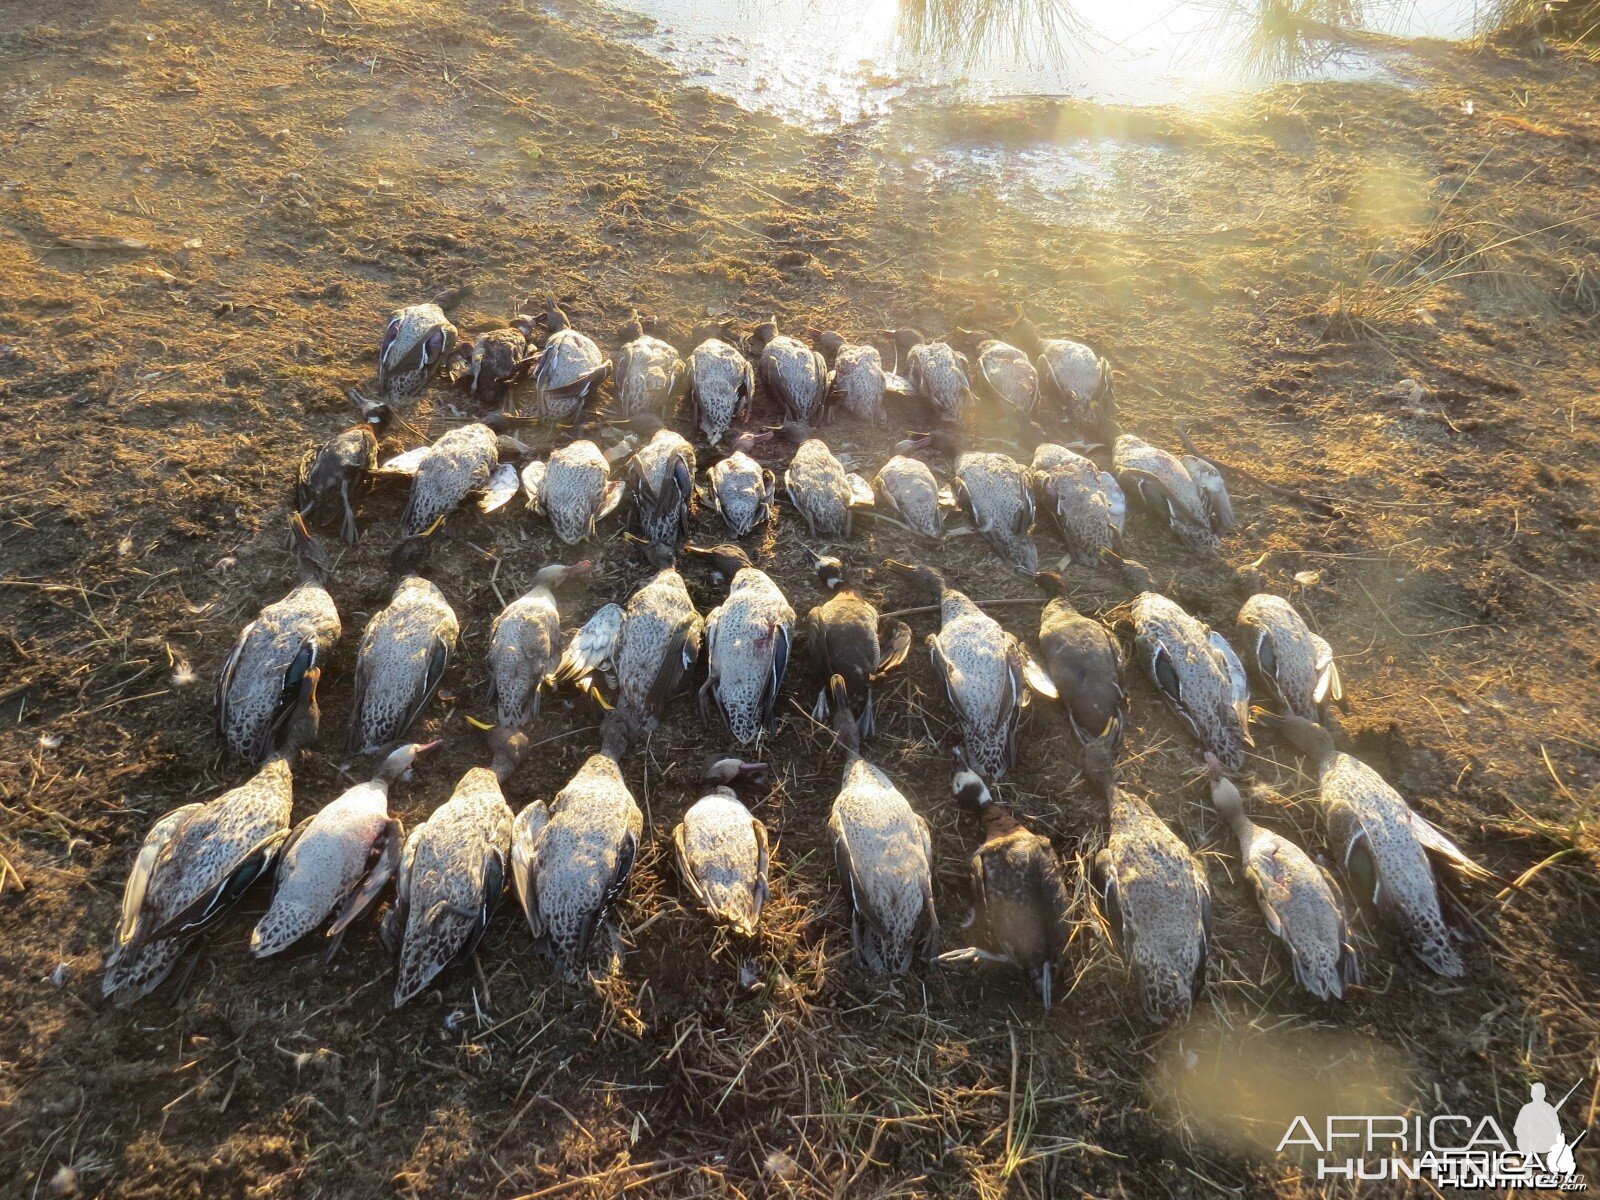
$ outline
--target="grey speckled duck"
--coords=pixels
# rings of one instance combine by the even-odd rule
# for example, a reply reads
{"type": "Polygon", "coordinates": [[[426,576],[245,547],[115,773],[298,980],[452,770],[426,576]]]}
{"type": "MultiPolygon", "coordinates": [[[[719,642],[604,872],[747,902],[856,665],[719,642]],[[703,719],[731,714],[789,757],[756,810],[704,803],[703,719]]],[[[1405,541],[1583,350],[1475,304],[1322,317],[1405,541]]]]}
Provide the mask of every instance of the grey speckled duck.
{"type": "Polygon", "coordinates": [[[1285,712],[1310,720],[1320,720],[1327,702],[1343,699],[1342,683],[1330,644],[1311,630],[1289,601],[1274,595],[1257,593],[1246,601],[1238,614],[1245,660],[1285,712]]]}
{"type": "Polygon", "coordinates": [[[1216,755],[1225,770],[1235,774],[1247,770],[1246,749],[1254,745],[1247,729],[1249,699],[1243,668],[1226,640],[1165,596],[1146,591],[1133,599],[1132,612],[1139,659],[1153,683],[1202,746],[1216,755]]]}
{"type": "Polygon", "coordinates": [[[761,518],[770,516],[775,492],[775,478],[772,472],[762,467],[749,453],[756,445],[772,436],[771,432],[744,431],[734,438],[732,452],[709,468],[707,499],[722,517],[733,537],[741,537],[750,532],[761,518]]]}
{"type": "Polygon", "coordinates": [[[905,379],[884,371],[880,352],[871,345],[848,342],[842,335],[834,331],[826,331],[815,335],[815,344],[831,361],[831,381],[828,396],[829,412],[841,411],[852,417],[878,424],[887,423],[888,415],[884,402],[886,393],[891,390],[904,394],[908,389],[905,379]]]}
{"type": "Polygon", "coordinates": [[[951,788],[959,804],[975,810],[983,829],[983,839],[971,861],[975,905],[974,924],[982,945],[946,952],[939,957],[942,962],[996,961],[1014,965],[1030,979],[1046,1010],[1053,1006],[1055,978],[1069,941],[1071,899],[1056,852],[1048,839],[1027,829],[1007,808],[995,803],[985,783],[974,773],[963,768],[959,761],[951,788]]]}
{"type": "Polygon", "coordinates": [[[318,665],[341,637],[342,627],[337,608],[325,585],[328,562],[297,513],[290,520],[301,581],[289,594],[262,609],[258,616],[241,630],[219,676],[215,704],[217,729],[228,746],[249,763],[259,763],[281,746],[285,733],[296,720],[295,705],[300,702],[302,678],[318,665]]]}
{"type": "Polygon", "coordinates": [[[529,590],[506,606],[495,618],[490,628],[488,658],[490,676],[489,701],[495,707],[498,724],[506,730],[522,729],[538,715],[544,690],[553,685],[562,652],[561,621],[554,589],[571,579],[586,576],[593,568],[589,559],[571,565],[553,564],[539,569],[529,590]]]}
{"type": "Polygon", "coordinates": [[[921,460],[898,453],[889,459],[878,471],[873,484],[875,493],[882,498],[887,508],[916,533],[926,539],[937,540],[944,536],[946,509],[954,506],[954,498],[949,489],[941,487],[929,467],[921,460]]]}
{"type": "Polygon", "coordinates": [[[779,333],[775,318],[759,324],[752,332],[755,340],[762,347],[759,362],[761,380],[765,389],[780,401],[788,419],[810,423],[820,423],[823,418],[829,387],[829,372],[823,355],[796,339],[779,333]]]}
{"type": "Polygon", "coordinates": [[[422,992],[445,967],[472,956],[504,894],[511,843],[513,816],[493,770],[474,766],[460,778],[450,798],[409,834],[395,878],[395,902],[382,921],[382,938],[399,960],[393,1005],[398,1008],[422,992]]]}
{"type": "Polygon", "coordinates": [[[679,870],[693,895],[712,917],[739,938],[755,938],[762,909],[769,895],[769,838],[764,824],[750,813],[731,788],[720,785],[699,799],[685,814],[673,833],[679,870]]]}
{"type": "Polygon", "coordinates": [[[333,500],[338,499],[337,513],[342,539],[353,546],[359,539],[353,494],[378,468],[378,433],[389,419],[387,405],[370,405],[375,420],[346,429],[331,438],[318,449],[308,450],[302,459],[296,479],[296,508],[306,521],[325,525],[331,523],[333,500]]]}
{"type": "MultiPolygon", "coordinates": [[[[643,829],[643,816],[622,774],[619,765],[633,734],[623,713],[613,711],[602,723],[602,751],[589,757],[548,806],[536,799],[517,815],[512,843],[512,873],[518,897],[534,938],[563,978],[576,981],[586,973],[593,957],[595,934],[608,927],[607,916],[625,888],[637,856],[643,829]]],[[[613,936],[610,956],[613,962],[621,955],[613,936]]]]}
{"type": "Polygon", "coordinates": [[[967,357],[945,342],[927,342],[915,329],[903,328],[896,331],[883,330],[883,334],[894,338],[909,392],[931,406],[939,421],[953,425],[961,425],[972,399],[967,357]]]}
{"type": "Polygon", "coordinates": [[[688,389],[688,368],[674,346],[646,332],[644,323],[636,313],[621,328],[618,335],[624,344],[616,359],[615,392],[622,411],[627,417],[645,413],[668,416],[688,389]]]}
{"type": "Polygon", "coordinates": [[[570,426],[596,399],[612,365],[591,338],[572,328],[566,313],[547,295],[545,318],[547,335],[532,373],[532,380],[539,413],[547,421],[570,426]]]}
{"type": "Polygon", "coordinates": [[[1038,402],[1039,375],[1027,352],[984,331],[960,331],[966,339],[972,366],[971,379],[976,396],[1025,419],[1033,415],[1038,402]]]}
{"type": "Polygon", "coordinates": [[[1031,322],[1020,316],[1011,331],[1012,342],[1033,358],[1039,377],[1041,399],[1056,408],[1086,439],[1108,442],[1117,436],[1116,409],[1110,364],[1086,345],[1065,339],[1042,338],[1031,322]]]}
{"type": "Polygon", "coordinates": [[[625,442],[607,454],[591,441],[581,438],[554,451],[547,461],[534,460],[525,466],[521,475],[521,485],[529,508],[547,517],[558,536],[570,546],[593,536],[598,522],[616,510],[626,494],[626,482],[610,480],[611,463],[631,451],[631,443],[625,442]]]}
{"type": "MultiPolygon", "coordinates": [[[[164,815],[149,830],[138,852],[124,890],[120,919],[105,964],[102,992],[121,1008],[152,992],[172,970],[191,936],[219,918],[271,867],[289,833],[294,788],[289,754],[278,754],[244,784],[208,802],[184,805],[164,815]]],[[[314,692],[318,671],[311,671],[304,686],[314,692]]]]}
{"type": "Polygon", "coordinates": [[[1258,715],[1261,725],[1278,732],[1311,760],[1318,779],[1319,801],[1325,812],[1332,841],[1339,849],[1345,873],[1357,895],[1365,897],[1398,931],[1423,964],[1442,976],[1457,978],[1464,974],[1464,964],[1440,905],[1434,864],[1446,867],[1468,881],[1492,879],[1491,873],[1468,857],[1446,835],[1410,807],[1397,791],[1367,764],[1335,748],[1331,735],[1321,726],[1298,717],[1258,715]]]}
{"type": "Polygon", "coordinates": [[[1145,799],[1116,785],[1109,749],[1101,746],[1085,753],[1085,774],[1106,799],[1110,813],[1107,845],[1097,853],[1094,865],[1102,909],[1114,944],[1134,975],[1147,1016],[1158,1023],[1186,1020],[1204,985],[1211,946],[1211,891],[1203,868],[1188,846],[1167,826],[1145,799]]]}
{"type": "MultiPolygon", "coordinates": [[[[473,499],[482,513],[495,512],[516,496],[518,475],[514,464],[500,464],[502,432],[519,424],[517,419],[498,414],[483,422],[473,422],[450,429],[429,446],[418,448],[384,462],[380,474],[411,476],[411,491],[401,519],[401,536],[408,539],[425,535],[463,504],[473,499]]],[[[506,443],[514,449],[521,445],[508,437],[506,443]]]]}
{"type": "Polygon", "coordinates": [[[745,356],[725,338],[736,337],[724,326],[706,325],[696,331],[697,344],[689,359],[690,393],[699,427],[709,443],[715,445],[721,442],[734,422],[748,420],[754,395],[754,371],[745,356]]]}
{"type": "Polygon", "coordinates": [[[1031,472],[1008,455],[991,452],[968,452],[958,456],[952,489],[956,499],[984,539],[1020,573],[1030,576],[1038,570],[1038,550],[1032,535],[1035,513],[1031,472]]]}
{"type": "Polygon", "coordinates": [[[1085,457],[1055,443],[1044,442],[1035,447],[1031,464],[1038,503],[1055,521],[1073,558],[1090,565],[1101,563],[1108,552],[1121,555],[1126,514],[1126,498],[1116,480],[1085,457]]]}
{"type": "Polygon", "coordinates": [[[1254,823],[1245,813],[1243,797],[1213,755],[1207,755],[1211,801],[1218,814],[1231,827],[1238,841],[1240,858],[1268,928],[1289,950],[1296,980],[1312,995],[1324,1001],[1343,998],[1344,988],[1360,980],[1360,968],[1337,889],[1328,873],[1295,843],[1254,823]]]}
{"type": "Polygon", "coordinates": [[[370,780],[353,786],[297,826],[280,853],[271,904],[252,932],[249,951],[257,959],[279,954],[331,918],[325,962],[336,956],[346,930],[374,908],[400,863],[405,837],[401,821],[388,813],[390,786],[409,777],[416,758],[443,743],[401,745],[384,759],[370,780]]]}
{"type": "Polygon", "coordinates": [[[400,740],[436,692],[456,645],[460,629],[454,611],[437,585],[417,574],[407,573],[398,580],[389,604],[370,619],[363,634],[355,674],[355,694],[346,744],[346,752],[374,754],[400,740]]]}
{"type": "Polygon", "coordinates": [[[1144,508],[1174,531],[1184,542],[1199,550],[1215,553],[1221,544],[1217,525],[1200,487],[1179,459],[1133,435],[1123,434],[1115,440],[1113,465],[1117,481],[1129,493],[1137,497],[1144,508]]]}
{"type": "Polygon", "coordinates": [[[784,485],[787,496],[804,517],[813,538],[841,539],[852,535],[854,509],[872,507],[873,489],[859,476],[848,472],[821,438],[807,437],[798,446],[784,474],[784,485]]]}
{"type": "Polygon", "coordinates": [[[687,538],[696,467],[696,456],[692,444],[672,430],[662,427],[655,430],[652,437],[636,451],[630,463],[627,481],[642,538],[651,545],[674,547],[687,538]]]}
{"type": "Polygon", "coordinates": [[[727,599],[706,617],[708,676],[700,694],[702,713],[708,716],[707,697],[713,695],[732,733],[741,745],[756,741],[775,724],[777,699],[786,671],[792,642],[795,614],[778,585],[764,572],[751,565],[748,556],[736,545],[724,545],[706,549],[687,547],[693,552],[711,557],[718,575],[731,578],[727,599]]]}
{"type": "Polygon", "coordinates": [[[932,890],[932,852],[929,826],[884,772],[859,756],[859,734],[844,693],[842,678],[829,681],[837,696],[833,708],[834,731],[848,758],[828,822],[838,871],[850,906],[852,940],[857,961],[871,972],[902,975],[916,959],[931,960],[938,949],[939,928],[932,890]]]}
{"type": "Polygon", "coordinates": [[[951,705],[961,723],[965,758],[989,782],[998,781],[1015,762],[1016,734],[1030,685],[1053,698],[1055,689],[1016,639],[962,593],[948,585],[937,571],[890,560],[885,565],[938,597],[941,618],[940,631],[927,639],[934,670],[944,684],[951,705]]]}
{"type": "Polygon", "coordinates": [[[437,304],[428,303],[400,308],[391,315],[380,344],[378,356],[377,385],[380,396],[387,402],[397,405],[418,395],[442,366],[455,347],[458,332],[437,304]]]}
{"type": "Polygon", "coordinates": [[[831,717],[830,679],[842,677],[862,738],[874,737],[876,729],[872,686],[906,660],[911,642],[911,629],[902,621],[892,621],[889,648],[882,648],[879,636],[880,612],[847,577],[841,560],[803,548],[823,585],[831,592],[828,600],[809,611],[804,626],[805,641],[823,683],[812,711],[815,719],[826,723],[831,717]]]}
{"type": "Polygon", "coordinates": [[[591,675],[607,666],[615,671],[619,695],[618,706],[647,732],[653,728],[668,702],[687,684],[699,657],[704,634],[704,620],[698,612],[678,571],[669,567],[658,572],[629,598],[626,605],[608,604],[597,611],[569,643],[556,673],[557,682],[576,682],[584,691],[592,691],[591,675]]]}
{"type": "Polygon", "coordinates": [[[1083,747],[1101,738],[1109,738],[1114,749],[1121,745],[1128,712],[1128,698],[1123,685],[1123,662],[1119,644],[1111,632],[1097,620],[1079,612],[1072,604],[1064,578],[1057,572],[1041,572],[1035,577],[1038,585],[1050,598],[1041,615],[1039,641],[1040,663],[1059,693],[1075,737],[1083,747]]]}

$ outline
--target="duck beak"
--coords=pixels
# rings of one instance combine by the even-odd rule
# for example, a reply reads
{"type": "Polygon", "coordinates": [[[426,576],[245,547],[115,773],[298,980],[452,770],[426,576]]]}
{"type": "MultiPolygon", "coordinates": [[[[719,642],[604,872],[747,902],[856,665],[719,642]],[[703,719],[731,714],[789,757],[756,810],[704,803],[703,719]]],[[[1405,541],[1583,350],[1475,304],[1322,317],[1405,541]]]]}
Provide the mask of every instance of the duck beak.
{"type": "Polygon", "coordinates": [[[738,769],[741,776],[754,776],[766,771],[768,768],[768,764],[764,762],[741,762],[738,769]]]}
{"type": "Polygon", "coordinates": [[[1218,757],[1208,750],[1205,755],[1206,769],[1212,784],[1220,783],[1223,778],[1223,769],[1218,757]]]}

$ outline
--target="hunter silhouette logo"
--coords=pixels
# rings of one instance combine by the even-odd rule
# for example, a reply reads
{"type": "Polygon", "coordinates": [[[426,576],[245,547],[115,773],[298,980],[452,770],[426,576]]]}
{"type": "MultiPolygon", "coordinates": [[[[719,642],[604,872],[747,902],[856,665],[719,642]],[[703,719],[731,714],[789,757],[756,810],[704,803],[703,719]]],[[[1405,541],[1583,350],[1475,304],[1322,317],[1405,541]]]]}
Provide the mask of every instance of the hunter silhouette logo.
{"type": "Polygon", "coordinates": [[[1559,1112],[1583,1083],[1579,1080],[1555,1105],[1547,1101],[1545,1085],[1534,1082],[1511,1127],[1513,1142],[1495,1117],[1444,1113],[1429,1117],[1401,1114],[1328,1116],[1319,1130],[1304,1116],[1295,1117],[1278,1145],[1278,1152],[1302,1154],[1315,1163],[1317,1179],[1428,1181],[1437,1186],[1471,1190],[1523,1189],[1586,1192],[1587,1180],[1578,1172],[1574,1151],[1587,1134],[1585,1129],[1568,1140],[1561,1123],[1559,1112]]]}

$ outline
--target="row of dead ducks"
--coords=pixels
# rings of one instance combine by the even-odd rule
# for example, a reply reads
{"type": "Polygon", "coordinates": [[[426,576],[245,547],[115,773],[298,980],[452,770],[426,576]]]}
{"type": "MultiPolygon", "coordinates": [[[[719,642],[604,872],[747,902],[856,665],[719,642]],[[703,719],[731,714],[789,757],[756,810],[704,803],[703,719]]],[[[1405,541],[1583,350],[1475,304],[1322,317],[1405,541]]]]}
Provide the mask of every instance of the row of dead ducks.
{"type": "MultiPolygon", "coordinates": [[[[712,659],[708,682],[737,738],[748,743],[771,721],[794,619],[777,586],[732,545],[711,552],[718,571],[732,579],[727,600],[702,623],[676,570],[666,567],[622,605],[605,605],[556,657],[560,626],[553,590],[573,569],[552,566],[495,621],[490,650],[497,713],[495,766],[468,771],[449,800],[406,837],[387,807],[387,789],[427,746],[388,750],[372,781],[355,787],[290,833],[293,756],[314,737],[319,660],[338,633],[331,597],[319,599],[336,624],[295,625],[310,608],[269,608],[242,633],[219,686],[219,720],[231,746],[268,760],[252,781],[213,801],[167,813],[148,833],[131,872],[103,986],[122,1003],[149,993],[174,966],[187,943],[276,865],[275,894],[251,941],[254,954],[274,954],[328,922],[329,951],[395,880],[395,899],[382,928],[400,963],[394,1001],[402,1004],[477,944],[510,875],[532,931],[563,976],[581,975],[613,939],[601,936],[637,855],[643,820],[617,764],[691,674],[703,633],[712,659]],[[618,707],[603,722],[603,745],[549,805],[536,800],[514,818],[499,786],[520,761],[542,689],[608,668],[617,676],[618,707]],[[265,732],[249,733],[235,705],[242,684],[257,673],[269,683],[265,732]],[[297,633],[312,649],[279,660],[297,633]]],[[[980,608],[926,567],[891,566],[939,594],[940,627],[928,646],[963,732],[952,790],[981,816],[986,836],[974,860],[979,944],[943,955],[948,960],[999,959],[1023,969],[1048,1003],[1066,941],[1068,892],[1053,848],[992,799],[990,787],[1012,762],[1021,707],[1030,687],[1063,700],[1084,750],[1084,772],[1109,805],[1109,837],[1095,864],[1102,913],[1154,1020],[1185,1016],[1204,979],[1210,943],[1210,890],[1200,862],[1143,798],[1115,783],[1125,710],[1120,653],[1110,632],[1057,596],[1041,617],[1041,665],[980,608]]],[[[1488,876],[1369,767],[1336,747],[1316,717],[1340,689],[1330,651],[1284,599],[1257,595],[1239,615],[1249,659],[1281,711],[1256,718],[1310,757],[1337,857],[1352,888],[1392,922],[1425,965],[1450,977],[1464,969],[1441,903],[1434,860],[1471,879],[1488,876]]],[[[880,652],[878,610],[846,580],[839,560],[817,557],[818,572],[833,594],[808,615],[808,642],[826,680],[814,711],[832,725],[849,758],[829,823],[860,963],[893,974],[938,951],[929,827],[886,773],[862,757],[862,736],[873,728],[871,684],[905,655],[910,633],[901,627],[880,652]]],[[[1134,640],[1148,675],[1206,749],[1215,806],[1237,833],[1241,857],[1269,927],[1288,947],[1296,978],[1318,998],[1337,998],[1358,973],[1340,893],[1330,874],[1290,840],[1252,823],[1225,771],[1241,769],[1249,705],[1245,669],[1225,640],[1161,595],[1145,592],[1133,601],[1134,640]]],[[[357,671],[355,741],[371,753],[398,742],[436,688],[454,643],[455,617],[434,584],[413,575],[368,626],[357,671]],[[413,592],[429,597],[419,611],[405,598],[413,592]]],[[[690,891],[739,938],[755,938],[768,885],[766,831],[725,786],[692,807],[675,839],[690,891]]],[[[749,765],[724,757],[711,776],[730,783],[749,765]]]]}
{"type": "Polygon", "coordinates": [[[378,391],[385,405],[404,406],[441,372],[489,402],[515,412],[518,385],[531,386],[536,413],[546,421],[570,424],[595,402],[609,377],[623,415],[670,414],[686,399],[708,443],[718,444],[735,422],[749,418],[757,374],[790,419],[818,425],[836,411],[879,423],[886,421],[885,395],[902,394],[922,403],[936,422],[959,426],[979,402],[1026,420],[1042,414],[1066,420],[1093,440],[1109,440],[1117,430],[1110,364],[1086,345],[1069,339],[1044,337],[1020,314],[1003,340],[984,331],[957,330],[946,339],[928,339],[912,328],[880,331],[895,344],[896,369],[885,370],[878,348],[831,331],[813,333],[810,344],[780,332],[775,317],[754,326],[748,339],[727,319],[697,327],[687,356],[661,335],[668,330],[636,314],[618,330],[616,359],[608,358],[595,340],[577,329],[553,298],[547,298],[544,313],[520,315],[507,326],[482,333],[468,346],[440,307],[432,303],[407,306],[391,314],[378,348],[378,391]],[[755,363],[744,351],[750,343],[755,363]]]}
{"type": "MultiPolygon", "coordinates": [[[[945,536],[947,512],[958,508],[1007,563],[1029,576],[1040,566],[1035,532],[1041,507],[1078,561],[1112,566],[1147,586],[1147,571],[1122,557],[1129,496],[1191,546],[1214,553],[1235,519],[1226,484],[1212,463],[1194,454],[1176,455],[1127,433],[1117,436],[1107,471],[1080,451],[1037,435],[1029,463],[998,451],[968,450],[949,428],[902,442],[870,482],[852,470],[809,425],[786,421],[781,432],[797,445],[783,475],[783,493],[807,523],[812,538],[847,539],[864,510],[933,541],[945,536]],[[921,454],[945,457],[953,465],[950,486],[943,485],[921,454]]],[[[399,478],[410,485],[398,532],[403,540],[426,537],[465,505],[492,514],[521,495],[567,545],[582,542],[627,500],[642,541],[668,552],[688,537],[691,511],[698,496],[718,513],[731,537],[744,537],[774,512],[777,478],[750,454],[772,431],[742,431],[697,487],[698,455],[690,442],[651,414],[633,419],[634,432],[606,450],[590,438],[576,438],[521,467],[500,459],[529,450],[510,433],[522,419],[498,415],[451,428],[434,441],[378,463],[378,437],[368,425],[349,429],[303,459],[297,483],[297,508],[310,521],[341,526],[346,541],[356,540],[355,496],[367,481],[399,478]],[[626,461],[625,478],[613,478],[615,465],[626,461]]]]}

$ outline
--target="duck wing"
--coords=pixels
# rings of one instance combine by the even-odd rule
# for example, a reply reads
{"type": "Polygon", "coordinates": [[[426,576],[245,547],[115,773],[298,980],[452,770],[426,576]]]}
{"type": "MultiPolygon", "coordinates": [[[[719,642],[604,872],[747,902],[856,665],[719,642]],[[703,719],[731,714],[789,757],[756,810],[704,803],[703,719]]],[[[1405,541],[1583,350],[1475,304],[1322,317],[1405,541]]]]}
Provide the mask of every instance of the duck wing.
{"type": "Polygon", "coordinates": [[[526,806],[517,816],[513,824],[511,854],[512,881],[518,900],[530,929],[536,939],[541,938],[545,932],[537,894],[537,865],[539,836],[550,821],[550,811],[543,801],[535,800],[526,806]]]}
{"type": "Polygon", "coordinates": [[[655,676],[646,695],[647,712],[658,715],[670,700],[680,692],[699,658],[704,634],[704,620],[697,615],[676,628],[664,652],[655,676]]]}
{"type": "Polygon", "coordinates": [[[559,684],[573,681],[592,674],[613,661],[625,619],[625,611],[620,604],[609,603],[598,610],[571,639],[553,675],[554,680],[559,684]]]}
{"type": "MultiPolygon", "coordinates": [[[[343,906],[327,930],[328,948],[324,961],[328,962],[338,953],[345,931],[376,907],[383,890],[399,870],[406,838],[401,819],[391,817],[374,843],[370,865],[359,883],[344,899],[343,906]]],[[[287,844],[282,853],[287,854],[287,844]]]]}

